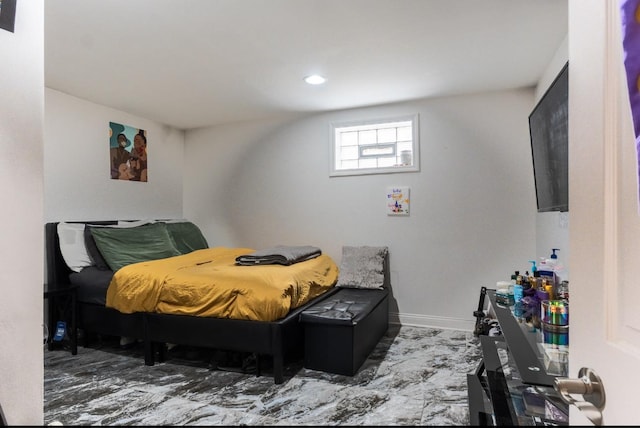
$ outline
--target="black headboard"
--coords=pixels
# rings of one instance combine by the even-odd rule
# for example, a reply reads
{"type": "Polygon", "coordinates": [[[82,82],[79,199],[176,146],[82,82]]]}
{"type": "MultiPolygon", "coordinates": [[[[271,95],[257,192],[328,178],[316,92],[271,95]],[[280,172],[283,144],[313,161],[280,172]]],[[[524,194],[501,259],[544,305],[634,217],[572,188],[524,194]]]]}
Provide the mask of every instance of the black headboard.
{"type": "MultiPolygon", "coordinates": [[[[72,271],[68,267],[61,253],[57,228],[58,222],[50,222],[45,224],[45,249],[46,271],[46,284],[50,289],[54,289],[69,283],[69,275],[72,271]]],[[[95,224],[102,225],[117,224],[117,221],[107,220],[109,221],[73,221],[68,223],[74,223],[95,224]]]]}

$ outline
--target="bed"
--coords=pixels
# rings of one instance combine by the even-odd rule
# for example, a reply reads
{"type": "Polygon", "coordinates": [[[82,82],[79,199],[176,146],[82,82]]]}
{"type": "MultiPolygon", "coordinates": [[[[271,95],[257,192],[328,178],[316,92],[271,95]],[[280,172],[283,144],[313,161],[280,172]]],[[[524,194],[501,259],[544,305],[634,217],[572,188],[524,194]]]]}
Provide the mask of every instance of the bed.
{"type": "MultiPolygon", "coordinates": [[[[113,335],[139,339],[144,342],[145,365],[153,365],[164,358],[164,344],[168,343],[250,353],[259,358],[272,358],[274,383],[283,383],[285,359],[302,357],[304,346],[304,329],[298,318],[302,311],[337,291],[336,287],[338,268],[329,257],[321,253],[300,261],[272,263],[264,266],[233,266],[229,261],[252,252],[249,248],[226,249],[209,247],[197,226],[187,221],[124,222],[114,221],[49,222],[45,226],[46,264],[47,285],[50,289],[77,285],[77,325],[84,333],[85,347],[90,334],[113,335]],[[259,284],[258,298],[264,300],[269,296],[285,295],[287,303],[270,304],[267,311],[233,309],[231,300],[239,300],[252,293],[253,285],[211,297],[211,291],[218,286],[205,284],[203,278],[222,270],[227,277],[235,275],[234,269],[245,270],[250,276],[275,278],[275,284],[259,284]],[[174,304],[185,297],[176,291],[185,290],[184,281],[177,280],[172,294],[165,295],[165,289],[172,290],[169,283],[150,288],[152,297],[119,299],[140,285],[140,281],[128,284],[127,274],[143,278],[165,269],[176,269],[165,277],[178,278],[185,271],[190,285],[195,277],[207,291],[193,307],[185,307],[184,301],[174,304]],[[257,273],[266,268],[273,272],[296,270],[292,277],[305,277],[301,290],[287,288],[271,290],[281,279],[276,275],[257,273]],[[174,247],[168,251],[163,243],[145,241],[141,231],[149,224],[163,225],[174,247]],[[115,234],[126,242],[126,252],[119,241],[117,248],[110,248],[103,235],[115,234]],[[70,253],[81,240],[86,253],[70,253]],[[305,267],[314,265],[312,275],[306,279],[305,267]],[[222,268],[214,265],[223,258],[222,268]],[[206,299],[216,300],[215,304],[208,304],[206,299]]],[[[240,281],[248,284],[254,280],[245,278],[240,281]]]]}

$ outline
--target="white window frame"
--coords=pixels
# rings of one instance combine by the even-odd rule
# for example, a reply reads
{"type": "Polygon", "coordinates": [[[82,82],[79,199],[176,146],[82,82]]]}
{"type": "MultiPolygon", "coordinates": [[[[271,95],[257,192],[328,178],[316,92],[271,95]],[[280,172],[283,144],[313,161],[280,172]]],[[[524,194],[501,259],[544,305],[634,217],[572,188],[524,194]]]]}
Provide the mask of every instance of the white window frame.
{"type": "MultiPolygon", "coordinates": [[[[420,160],[419,151],[420,142],[419,139],[419,116],[417,114],[369,120],[360,120],[345,122],[334,122],[330,124],[330,170],[329,177],[375,174],[382,174],[420,171],[419,160],[420,160]],[[350,169],[345,168],[339,169],[338,166],[340,151],[338,146],[340,143],[338,135],[339,131],[348,128],[372,127],[376,129],[383,128],[385,124],[394,123],[396,122],[411,122],[412,131],[411,154],[412,163],[408,165],[396,164],[392,166],[350,168],[350,169]]],[[[370,149],[383,151],[399,159],[399,155],[396,151],[396,142],[383,142],[371,146],[358,144],[357,148],[359,160],[367,157],[366,150],[370,149]]]]}

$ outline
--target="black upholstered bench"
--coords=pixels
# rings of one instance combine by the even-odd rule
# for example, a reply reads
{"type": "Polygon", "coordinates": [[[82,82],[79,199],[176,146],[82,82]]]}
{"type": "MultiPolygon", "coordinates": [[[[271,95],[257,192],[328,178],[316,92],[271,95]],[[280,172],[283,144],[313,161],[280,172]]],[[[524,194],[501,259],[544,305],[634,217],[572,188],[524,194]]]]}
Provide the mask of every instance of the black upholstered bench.
{"type": "Polygon", "coordinates": [[[388,289],[361,289],[343,288],[324,300],[308,308],[301,313],[300,320],[304,325],[305,342],[304,357],[304,368],[352,376],[357,372],[370,353],[388,329],[388,289]]]}

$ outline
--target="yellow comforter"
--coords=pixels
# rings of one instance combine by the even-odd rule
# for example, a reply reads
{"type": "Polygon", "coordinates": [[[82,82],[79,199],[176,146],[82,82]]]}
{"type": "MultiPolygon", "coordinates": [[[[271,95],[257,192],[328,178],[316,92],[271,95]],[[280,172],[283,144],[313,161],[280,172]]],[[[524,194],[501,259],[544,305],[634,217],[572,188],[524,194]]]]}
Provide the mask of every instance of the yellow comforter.
{"type": "Polygon", "coordinates": [[[338,267],[329,256],[322,254],[315,258],[288,266],[278,265],[243,266],[234,265],[236,257],[252,253],[255,249],[216,247],[196,251],[184,255],[128,265],[116,271],[107,291],[106,306],[124,313],[145,312],[266,321],[273,321],[286,316],[289,311],[324,293],[335,285],[338,275],[338,267]]]}

